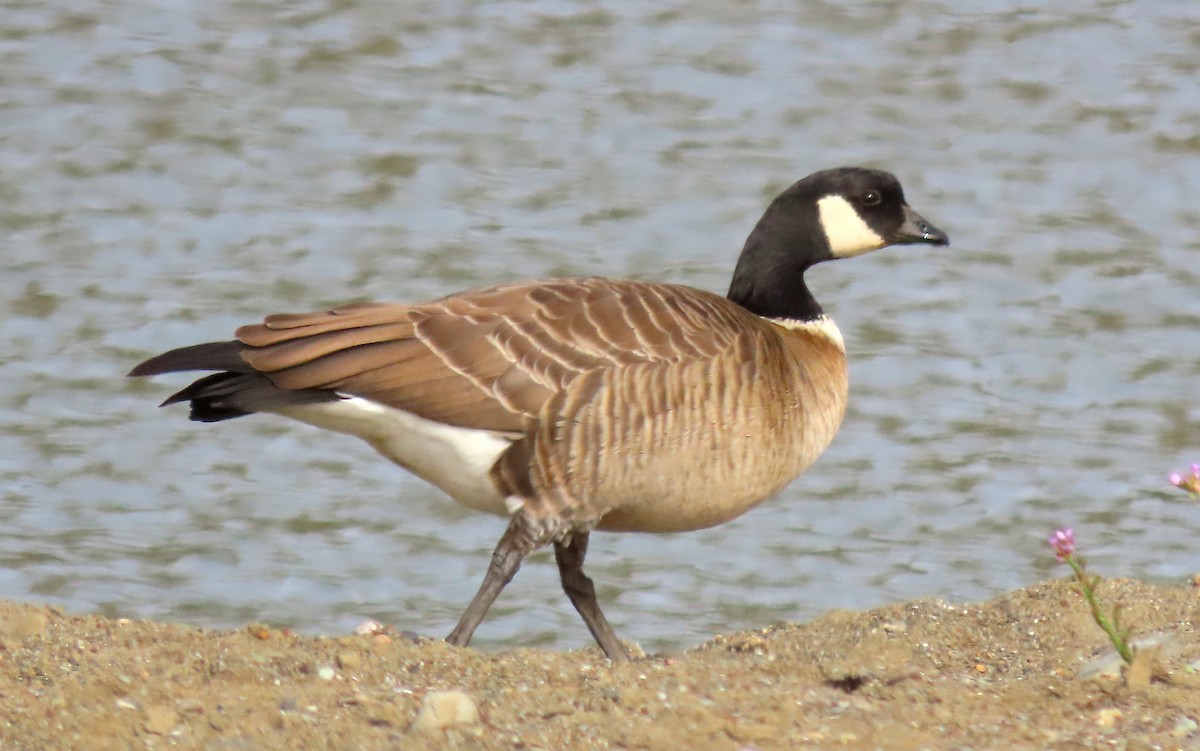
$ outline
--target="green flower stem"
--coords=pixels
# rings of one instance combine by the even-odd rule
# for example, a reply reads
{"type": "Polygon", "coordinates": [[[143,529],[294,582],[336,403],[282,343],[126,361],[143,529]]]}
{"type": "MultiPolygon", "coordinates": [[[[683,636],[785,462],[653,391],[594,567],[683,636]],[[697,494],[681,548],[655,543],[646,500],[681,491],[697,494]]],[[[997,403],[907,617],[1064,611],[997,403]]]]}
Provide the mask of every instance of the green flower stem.
{"type": "Polygon", "coordinates": [[[1090,606],[1093,618],[1097,625],[1102,628],[1121,657],[1128,665],[1133,663],[1133,653],[1126,640],[1114,624],[1104,613],[1094,591],[1092,579],[1087,576],[1081,564],[1074,555],[1067,555],[1065,560],[1073,570],[1080,585],[1081,592],[1090,606]]]}

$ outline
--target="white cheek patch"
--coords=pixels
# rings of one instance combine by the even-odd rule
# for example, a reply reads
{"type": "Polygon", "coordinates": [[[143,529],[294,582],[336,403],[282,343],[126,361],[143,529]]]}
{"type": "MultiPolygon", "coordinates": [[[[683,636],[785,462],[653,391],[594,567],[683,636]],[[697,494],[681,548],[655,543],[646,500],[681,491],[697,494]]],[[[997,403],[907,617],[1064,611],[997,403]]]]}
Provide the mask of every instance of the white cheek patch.
{"type": "Polygon", "coordinates": [[[841,195],[828,195],[817,201],[820,222],[827,238],[833,257],[838,258],[851,257],[882,248],[886,243],[882,237],[868,226],[851,204],[841,195]]]}

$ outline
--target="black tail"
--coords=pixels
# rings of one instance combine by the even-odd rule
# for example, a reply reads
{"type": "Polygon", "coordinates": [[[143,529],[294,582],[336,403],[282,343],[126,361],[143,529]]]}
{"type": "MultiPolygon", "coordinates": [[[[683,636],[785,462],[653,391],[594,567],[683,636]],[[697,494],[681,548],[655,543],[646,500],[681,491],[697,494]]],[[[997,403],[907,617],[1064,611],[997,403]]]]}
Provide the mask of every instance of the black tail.
{"type": "Polygon", "coordinates": [[[271,411],[282,407],[339,400],[339,395],[332,391],[314,389],[288,390],[277,387],[267,376],[256,371],[240,357],[240,353],[247,346],[237,341],[198,344],[169,351],[147,360],[133,368],[128,375],[132,377],[149,376],[167,373],[200,370],[221,371],[201,378],[166,399],[160,406],[190,401],[190,420],[202,422],[215,422],[264,411],[271,411]]]}
{"type": "Polygon", "coordinates": [[[135,367],[127,375],[131,377],[150,376],[166,373],[200,370],[228,371],[242,373],[251,373],[255,372],[239,355],[247,346],[237,340],[222,342],[211,342],[175,349],[146,360],[135,367]]]}

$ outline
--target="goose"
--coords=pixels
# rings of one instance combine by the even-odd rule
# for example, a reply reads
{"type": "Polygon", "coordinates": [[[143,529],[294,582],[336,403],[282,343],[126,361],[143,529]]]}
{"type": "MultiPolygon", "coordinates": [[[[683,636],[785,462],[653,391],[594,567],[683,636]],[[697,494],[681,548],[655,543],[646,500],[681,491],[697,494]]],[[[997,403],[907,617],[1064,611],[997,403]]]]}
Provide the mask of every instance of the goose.
{"type": "Polygon", "coordinates": [[[274,315],[236,330],[234,340],[184,346],[147,359],[128,374],[135,377],[186,371],[213,371],[164,400],[162,406],[189,401],[191,421],[216,422],[256,413],[271,413],[363,439],[387,459],[438,487],[463,506],[508,518],[480,587],[446,641],[464,647],[529,552],[552,543],[563,589],[605,655],[615,663],[631,657],[607,621],[583,565],[592,531],[678,532],[712,527],[737,517],[773,496],[804,471],[828,447],[843,419],[849,390],[843,336],[809,291],[803,275],[812,265],[900,244],[947,245],[948,237],[909,207],[897,178],[881,170],[847,167],[816,172],[789,186],[771,202],[743,245],[726,297],[689,286],[610,278],[568,278],[487,286],[416,304],[354,303],[320,312],[274,315]]]}

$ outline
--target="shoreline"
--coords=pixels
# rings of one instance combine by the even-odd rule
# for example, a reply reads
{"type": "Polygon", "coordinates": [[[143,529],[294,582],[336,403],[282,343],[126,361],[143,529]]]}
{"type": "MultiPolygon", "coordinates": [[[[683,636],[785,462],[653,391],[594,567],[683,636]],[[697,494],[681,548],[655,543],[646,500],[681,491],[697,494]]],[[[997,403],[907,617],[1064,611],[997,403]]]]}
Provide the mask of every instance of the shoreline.
{"type": "Polygon", "coordinates": [[[831,611],[810,622],[725,634],[686,652],[646,656],[626,665],[610,665],[595,647],[563,652],[532,648],[484,652],[388,629],[360,635],[314,637],[256,625],[223,632],[176,624],[67,614],[53,607],[0,600],[0,749],[151,748],[242,749],[293,748],[663,749],[910,748],[1111,748],[1119,739],[1127,747],[1200,749],[1200,589],[1105,580],[1099,594],[1109,606],[1119,605],[1135,640],[1153,638],[1157,652],[1153,681],[1133,688],[1125,683],[1111,648],[1070,581],[1064,579],[1017,590],[985,602],[963,605],[923,599],[864,611],[831,611]]]}

